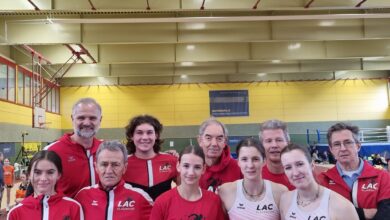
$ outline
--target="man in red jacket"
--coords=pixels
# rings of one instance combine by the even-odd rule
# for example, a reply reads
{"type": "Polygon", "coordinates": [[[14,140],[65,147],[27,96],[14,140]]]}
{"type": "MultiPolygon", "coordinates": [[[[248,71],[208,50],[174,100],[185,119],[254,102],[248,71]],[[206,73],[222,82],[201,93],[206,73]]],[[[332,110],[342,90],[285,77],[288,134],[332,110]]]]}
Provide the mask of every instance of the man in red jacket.
{"type": "Polygon", "coordinates": [[[60,156],[62,161],[63,173],[56,186],[58,191],[63,192],[66,196],[73,197],[82,187],[93,185],[97,182],[98,178],[95,172],[94,166],[95,156],[98,147],[102,141],[95,138],[96,133],[99,129],[102,118],[102,110],[100,105],[92,98],[84,98],[79,100],[73,105],[71,118],[74,132],[65,134],[58,140],[45,148],[46,150],[50,150],[56,152],[60,156]]]}
{"type": "Polygon", "coordinates": [[[201,177],[200,182],[200,186],[204,189],[215,192],[217,189],[217,187],[226,182],[231,182],[241,178],[242,177],[240,169],[237,164],[237,161],[232,158],[230,154],[230,148],[227,144],[228,138],[228,131],[225,125],[219,121],[214,118],[210,118],[202,123],[199,129],[198,142],[199,146],[203,149],[205,155],[206,169],[205,173],[201,177]]]}
{"type": "Polygon", "coordinates": [[[285,186],[290,190],[292,190],[295,188],[289,181],[286,175],[285,175],[283,166],[281,160],[280,152],[288,145],[290,141],[290,137],[288,132],[286,123],[279,120],[274,119],[272,120],[268,120],[262,123],[260,127],[259,138],[260,141],[264,147],[266,156],[265,161],[266,162],[262,170],[262,178],[269,180],[273,182],[281,184],[285,186]]]}
{"type": "Polygon", "coordinates": [[[379,220],[390,219],[390,174],[385,171],[376,169],[369,164],[358,157],[358,153],[361,147],[359,139],[359,127],[344,123],[337,123],[329,128],[327,135],[329,147],[331,152],[337,161],[336,165],[332,168],[318,176],[318,180],[320,184],[340,194],[351,201],[355,206],[360,219],[375,219],[379,220]]]}
{"type": "Polygon", "coordinates": [[[126,219],[149,220],[153,202],[147,193],[141,189],[133,187],[125,182],[122,178],[126,171],[127,167],[127,151],[124,145],[117,141],[104,141],[99,147],[96,154],[96,159],[95,168],[99,177],[99,184],[83,188],[80,192],[76,194],[75,199],[80,203],[83,208],[85,217],[86,220],[107,220],[111,219],[122,220],[126,219]]]}

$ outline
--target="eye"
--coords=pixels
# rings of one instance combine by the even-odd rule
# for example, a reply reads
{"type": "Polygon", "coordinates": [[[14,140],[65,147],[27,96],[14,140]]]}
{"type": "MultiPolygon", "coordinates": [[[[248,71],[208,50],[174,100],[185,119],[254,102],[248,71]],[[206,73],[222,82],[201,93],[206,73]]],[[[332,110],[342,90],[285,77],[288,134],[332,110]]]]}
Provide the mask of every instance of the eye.
{"type": "Polygon", "coordinates": [[[248,160],[247,157],[242,157],[241,156],[240,161],[242,161],[246,162],[248,160]]]}
{"type": "Polygon", "coordinates": [[[42,172],[41,170],[34,170],[34,174],[40,175],[42,172]]]}
{"type": "Polygon", "coordinates": [[[286,166],[285,165],[284,170],[290,170],[291,168],[291,166],[286,166]]]}
{"type": "Polygon", "coordinates": [[[185,168],[189,168],[191,166],[188,164],[183,164],[184,169],[185,168]]]}
{"type": "Polygon", "coordinates": [[[272,141],[272,139],[267,139],[266,138],[265,143],[271,143],[272,141]]]}
{"type": "Polygon", "coordinates": [[[202,166],[200,165],[195,165],[194,169],[195,168],[197,170],[201,170],[202,168],[202,166]]]}

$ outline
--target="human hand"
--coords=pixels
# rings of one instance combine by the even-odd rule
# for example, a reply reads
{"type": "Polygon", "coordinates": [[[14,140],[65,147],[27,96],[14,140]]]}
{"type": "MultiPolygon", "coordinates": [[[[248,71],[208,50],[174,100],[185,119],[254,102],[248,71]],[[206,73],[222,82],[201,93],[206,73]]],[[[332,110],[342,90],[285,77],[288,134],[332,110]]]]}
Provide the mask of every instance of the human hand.
{"type": "Polygon", "coordinates": [[[367,220],[373,219],[377,212],[377,209],[373,208],[374,209],[363,209],[365,217],[367,220]]]}

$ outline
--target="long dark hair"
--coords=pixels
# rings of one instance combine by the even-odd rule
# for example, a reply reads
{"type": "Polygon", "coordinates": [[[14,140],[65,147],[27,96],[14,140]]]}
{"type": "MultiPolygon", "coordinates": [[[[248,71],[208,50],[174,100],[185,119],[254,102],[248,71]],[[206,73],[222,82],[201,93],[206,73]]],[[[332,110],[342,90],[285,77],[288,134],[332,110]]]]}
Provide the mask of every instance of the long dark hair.
{"type": "Polygon", "coordinates": [[[239,156],[240,150],[243,147],[252,147],[256,148],[261,155],[261,156],[264,162],[265,158],[265,151],[264,147],[260,144],[260,142],[255,139],[251,137],[247,138],[246,138],[240,141],[237,146],[236,151],[237,156],[239,156]]]}
{"type": "Polygon", "coordinates": [[[153,147],[154,152],[157,153],[161,150],[161,144],[164,142],[161,138],[161,134],[163,129],[163,125],[160,123],[158,119],[152,116],[148,115],[140,115],[135,117],[130,120],[128,125],[125,127],[126,131],[126,137],[127,141],[126,146],[129,154],[131,154],[135,153],[136,149],[136,147],[132,139],[132,138],[137,127],[142,124],[147,124],[151,125],[154,129],[155,133],[157,137],[155,141],[155,143],[153,147]]]}
{"type": "MultiPolygon", "coordinates": [[[[53,163],[56,167],[59,174],[62,174],[62,164],[61,159],[58,155],[58,154],[53,151],[43,150],[38,152],[37,152],[30,161],[29,166],[27,170],[27,174],[28,176],[31,175],[31,171],[35,168],[37,163],[42,160],[47,160],[53,163]]],[[[34,193],[34,190],[30,181],[28,188],[26,192],[26,197],[34,193]]]]}

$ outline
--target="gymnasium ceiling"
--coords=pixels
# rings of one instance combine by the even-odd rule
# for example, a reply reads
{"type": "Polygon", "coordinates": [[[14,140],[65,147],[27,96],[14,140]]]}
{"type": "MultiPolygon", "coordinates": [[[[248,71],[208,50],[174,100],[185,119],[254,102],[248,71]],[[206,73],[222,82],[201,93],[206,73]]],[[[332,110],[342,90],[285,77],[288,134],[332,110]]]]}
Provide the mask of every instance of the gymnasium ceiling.
{"type": "Polygon", "coordinates": [[[24,0],[1,0],[0,11],[0,52],[16,62],[30,69],[34,68],[47,78],[65,75],[59,82],[63,86],[76,85],[109,85],[232,82],[351,79],[370,78],[388,78],[390,70],[390,0],[203,0],[24,0]],[[36,65],[32,67],[31,50],[41,57],[41,68],[36,65]],[[81,58],[73,66],[69,65],[79,52],[81,58]]]}

